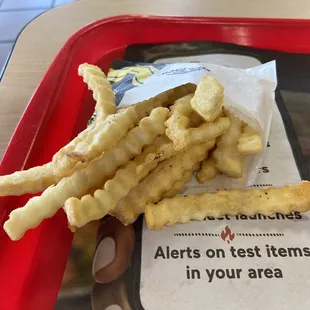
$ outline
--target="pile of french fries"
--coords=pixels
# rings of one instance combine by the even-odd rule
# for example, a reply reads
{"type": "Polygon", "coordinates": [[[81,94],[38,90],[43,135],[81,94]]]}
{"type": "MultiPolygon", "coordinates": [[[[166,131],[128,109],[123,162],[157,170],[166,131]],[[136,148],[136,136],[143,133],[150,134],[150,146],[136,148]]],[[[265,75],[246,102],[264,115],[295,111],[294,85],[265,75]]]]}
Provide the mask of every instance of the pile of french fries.
{"type": "Polygon", "coordinates": [[[167,91],[153,98],[122,109],[116,108],[114,93],[104,73],[95,65],[81,64],[77,73],[84,79],[96,102],[94,121],[71,142],[59,150],[48,164],[0,177],[0,196],[17,195],[42,192],[40,196],[32,197],[23,207],[13,210],[3,228],[12,240],[18,240],[30,229],[35,228],[45,219],[53,216],[59,209],[63,208],[67,216],[69,228],[73,231],[91,221],[100,219],[108,214],[117,218],[125,225],[133,223],[141,213],[145,213],[148,226],[156,229],[179,222],[185,223],[191,220],[201,220],[208,216],[215,216],[259,213],[268,215],[272,212],[308,211],[310,204],[310,198],[307,193],[310,189],[309,183],[305,182],[280,189],[242,191],[238,190],[184,197],[176,197],[196,172],[198,180],[203,183],[222,173],[234,178],[240,178],[243,173],[243,158],[263,150],[263,141],[261,135],[223,107],[224,99],[223,88],[213,76],[204,77],[198,85],[188,84],[167,91]],[[278,199],[285,194],[285,199],[278,199]]]}

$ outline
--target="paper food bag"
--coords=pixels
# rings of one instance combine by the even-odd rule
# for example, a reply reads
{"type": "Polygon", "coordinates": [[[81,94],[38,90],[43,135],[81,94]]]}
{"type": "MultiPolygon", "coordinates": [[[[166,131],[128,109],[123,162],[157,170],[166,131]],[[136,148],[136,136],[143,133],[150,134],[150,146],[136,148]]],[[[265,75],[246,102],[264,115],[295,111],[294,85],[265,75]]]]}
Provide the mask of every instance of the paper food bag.
{"type": "MultiPolygon", "coordinates": [[[[208,182],[208,190],[212,190],[224,188],[229,189],[247,187],[253,185],[258,174],[264,155],[269,135],[272,115],[272,107],[275,103],[274,97],[274,93],[277,83],[275,60],[263,65],[248,69],[240,69],[205,63],[181,63],[164,65],[160,64],[158,69],[155,64],[142,68],[152,71],[148,78],[143,77],[143,81],[139,81],[136,76],[135,87],[125,91],[119,103],[119,107],[125,107],[146,100],[175,87],[189,83],[198,84],[203,76],[215,76],[218,81],[224,88],[224,106],[241,119],[260,132],[264,140],[264,151],[254,155],[245,156],[243,177],[239,179],[235,179],[222,175],[218,175],[215,179],[208,182]]],[[[110,74],[110,77],[115,75],[115,70],[110,74]]],[[[130,68],[125,68],[125,71],[130,72],[130,68]]],[[[117,96],[118,88],[114,87],[117,96]]]]}

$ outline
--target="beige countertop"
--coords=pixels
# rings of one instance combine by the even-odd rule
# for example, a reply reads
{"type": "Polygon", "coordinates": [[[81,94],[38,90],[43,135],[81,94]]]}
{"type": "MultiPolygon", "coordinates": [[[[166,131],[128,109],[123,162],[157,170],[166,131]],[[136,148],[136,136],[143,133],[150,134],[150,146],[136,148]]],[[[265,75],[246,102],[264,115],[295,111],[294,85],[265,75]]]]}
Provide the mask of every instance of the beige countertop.
{"type": "Polygon", "coordinates": [[[245,0],[228,1],[224,0],[213,1],[209,0],[158,0],[154,1],[144,0],[82,0],[55,8],[41,15],[29,24],[23,31],[19,37],[0,85],[0,102],[1,106],[0,123],[0,158],[1,158],[20,117],[38,84],[57,53],[69,37],[80,28],[89,23],[110,16],[129,14],[169,15],[190,16],[240,17],[287,18],[310,18],[310,0],[293,0],[289,1],[275,0],[263,0],[256,2],[245,0]]]}

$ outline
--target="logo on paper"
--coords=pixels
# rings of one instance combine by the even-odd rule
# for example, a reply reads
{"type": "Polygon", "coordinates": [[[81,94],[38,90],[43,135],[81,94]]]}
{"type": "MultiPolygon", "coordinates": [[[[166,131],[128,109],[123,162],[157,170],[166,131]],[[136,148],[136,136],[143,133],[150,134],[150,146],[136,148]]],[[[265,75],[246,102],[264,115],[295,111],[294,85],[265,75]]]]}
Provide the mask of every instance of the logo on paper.
{"type": "Polygon", "coordinates": [[[112,83],[118,83],[125,80],[128,85],[132,87],[132,86],[136,87],[142,85],[145,81],[147,79],[156,72],[158,71],[158,69],[152,65],[137,65],[133,67],[126,67],[122,69],[114,70],[115,69],[110,69],[108,76],[108,80],[112,83]]]}
{"type": "Polygon", "coordinates": [[[210,70],[203,66],[198,66],[200,67],[195,67],[187,68],[189,67],[178,68],[167,71],[160,72],[158,75],[172,75],[185,74],[200,71],[206,71],[210,72],[210,70]]]}
{"type": "Polygon", "coordinates": [[[233,241],[235,237],[235,232],[234,234],[228,226],[226,226],[224,230],[223,229],[221,235],[220,235],[222,240],[227,242],[228,244],[232,241],[233,241]]]}

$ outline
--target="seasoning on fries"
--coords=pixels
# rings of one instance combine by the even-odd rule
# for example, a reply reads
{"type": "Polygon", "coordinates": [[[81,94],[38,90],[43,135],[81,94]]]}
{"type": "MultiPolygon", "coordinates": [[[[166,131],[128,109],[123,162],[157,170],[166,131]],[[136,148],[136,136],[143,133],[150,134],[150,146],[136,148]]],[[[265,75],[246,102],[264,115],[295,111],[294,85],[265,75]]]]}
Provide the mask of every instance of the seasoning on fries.
{"type": "Polygon", "coordinates": [[[148,227],[154,229],[195,220],[202,220],[207,216],[219,217],[225,215],[251,215],[258,213],[269,215],[276,212],[286,214],[293,211],[305,212],[310,209],[309,181],[280,188],[223,191],[185,197],[177,196],[198,170],[197,177],[201,183],[207,182],[219,174],[225,174],[233,179],[243,177],[243,158],[263,151],[263,136],[224,107],[224,88],[214,76],[204,77],[197,86],[190,83],[167,90],[156,96],[125,108],[117,108],[113,91],[104,73],[95,65],[81,64],[78,73],[92,92],[95,102],[95,120],[75,138],[55,154],[51,162],[41,166],[0,177],[0,196],[19,195],[43,191],[42,195],[31,198],[24,207],[13,210],[3,228],[12,240],[19,240],[26,231],[39,225],[43,220],[52,216],[63,206],[71,230],[103,217],[108,214],[117,218],[125,225],[133,223],[139,215],[145,212],[148,227]]]}
{"type": "Polygon", "coordinates": [[[208,216],[216,218],[226,215],[232,216],[241,215],[251,216],[257,214],[269,216],[275,213],[288,214],[292,212],[305,212],[310,210],[310,200],[309,196],[310,188],[310,182],[304,181],[299,184],[286,186],[281,188],[255,189],[243,190],[232,190],[228,191],[222,190],[215,193],[206,193],[198,195],[189,195],[186,197],[176,197],[169,199],[165,199],[156,205],[151,203],[146,206],[145,213],[146,221],[149,228],[156,229],[160,229],[164,226],[171,226],[179,222],[186,223],[192,220],[203,220],[208,216]]]}

